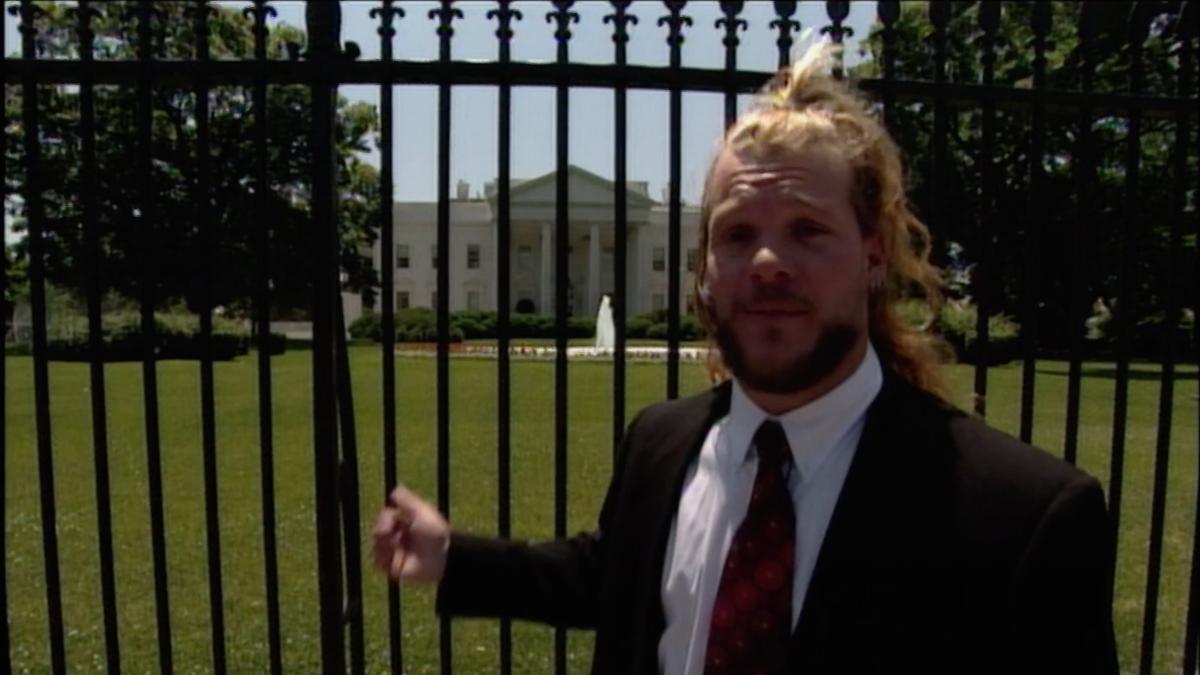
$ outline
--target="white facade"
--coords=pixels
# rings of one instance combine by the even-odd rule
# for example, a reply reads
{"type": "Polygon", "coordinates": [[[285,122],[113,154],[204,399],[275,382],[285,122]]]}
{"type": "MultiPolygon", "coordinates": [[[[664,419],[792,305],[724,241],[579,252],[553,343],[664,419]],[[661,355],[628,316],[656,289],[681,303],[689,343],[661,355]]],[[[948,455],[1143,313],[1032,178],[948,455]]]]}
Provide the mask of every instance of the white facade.
{"type": "MultiPolygon", "coordinates": [[[[604,293],[614,297],[615,234],[612,182],[572,165],[568,168],[569,222],[569,303],[574,316],[594,316],[604,293]]],[[[555,173],[532,179],[513,180],[510,194],[511,244],[509,250],[512,311],[552,315],[555,304],[555,173]]],[[[486,198],[469,199],[465,185],[460,184],[457,197],[450,202],[449,306],[452,312],[470,309],[497,310],[496,198],[493,184],[487,185],[486,198]]],[[[668,292],[667,257],[669,208],[647,196],[644,183],[631,182],[627,195],[627,271],[628,317],[666,307],[668,292]]],[[[437,237],[437,202],[397,202],[393,210],[395,251],[381,256],[381,242],[374,244],[373,259],[378,271],[383,263],[393,265],[395,307],[436,307],[437,275],[435,264],[437,237]]],[[[686,313],[698,240],[698,207],[685,205],[681,209],[680,266],[684,268],[680,286],[680,305],[686,313]]]]}

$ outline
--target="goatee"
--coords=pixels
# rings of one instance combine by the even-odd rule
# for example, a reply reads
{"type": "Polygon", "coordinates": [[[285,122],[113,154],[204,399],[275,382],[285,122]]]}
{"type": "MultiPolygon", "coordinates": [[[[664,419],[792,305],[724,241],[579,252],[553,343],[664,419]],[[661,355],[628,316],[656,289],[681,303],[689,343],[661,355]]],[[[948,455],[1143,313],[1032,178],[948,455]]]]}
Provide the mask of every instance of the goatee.
{"type": "Polygon", "coordinates": [[[781,367],[758,369],[752,367],[732,328],[733,320],[717,320],[715,330],[715,338],[725,365],[745,387],[771,394],[791,394],[811,388],[833,372],[848,355],[858,340],[861,331],[854,325],[847,323],[837,323],[822,327],[813,348],[809,353],[798,355],[792,362],[781,367]]]}

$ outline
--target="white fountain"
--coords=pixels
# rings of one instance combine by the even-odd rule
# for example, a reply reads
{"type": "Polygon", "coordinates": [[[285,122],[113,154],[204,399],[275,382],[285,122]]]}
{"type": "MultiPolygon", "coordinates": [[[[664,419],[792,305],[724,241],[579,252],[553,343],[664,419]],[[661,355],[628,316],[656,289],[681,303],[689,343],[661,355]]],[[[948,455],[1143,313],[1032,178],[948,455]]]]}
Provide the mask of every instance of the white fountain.
{"type": "Polygon", "coordinates": [[[615,330],[612,315],[612,311],[609,297],[606,293],[602,297],[595,324],[595,348],[597,352],[610,354],[615,346],[615,330]]]}

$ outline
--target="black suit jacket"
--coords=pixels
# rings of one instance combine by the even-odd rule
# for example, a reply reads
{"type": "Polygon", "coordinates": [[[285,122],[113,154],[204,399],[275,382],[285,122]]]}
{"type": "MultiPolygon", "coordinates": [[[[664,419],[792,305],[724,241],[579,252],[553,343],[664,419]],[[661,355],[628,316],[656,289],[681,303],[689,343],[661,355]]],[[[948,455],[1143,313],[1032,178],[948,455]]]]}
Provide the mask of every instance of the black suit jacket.
{"type": "MultiPolygon", "coordinates": [[[[789,669],[799,673],[1117,673],[1111,613],[1112,533],[1101,488],[1097,481],[1060,460],[993,429],[885,372],[883,388],[868,410],[862,438],[834,511],[792,640],[789,669]]],[[[445,575],[438,589],[437,609],[442,615],[509,617],[596,630],[593,674],[647,675],[658,672],[657,647],[664,628],[661,592],[666,544],[688,464],[697,456],[709,427],[729,411],[730,386],[726,384],[693,397],[657,404],[643,411],[628,428],[596,530],[570,539],[534,544],[452,533],[445,575]]]]}

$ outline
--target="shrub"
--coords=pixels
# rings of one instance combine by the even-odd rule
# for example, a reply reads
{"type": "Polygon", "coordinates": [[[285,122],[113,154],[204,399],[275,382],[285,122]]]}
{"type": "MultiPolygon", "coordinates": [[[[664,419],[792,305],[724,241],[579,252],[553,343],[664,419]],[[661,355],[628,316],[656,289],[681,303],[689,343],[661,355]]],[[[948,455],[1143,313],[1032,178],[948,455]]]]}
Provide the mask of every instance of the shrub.
{"type": "MultiPolygon", "coordinates": [[[[203,355],[203,346],[198,315],[179,311],[157,312],[154,317],[153,351],[156,359],[200,359],[203,355]]],[[[102,359],[106,361],[142,360],[145,349],[144,335],[141,329],[141,317],[138,312],[128,310],[105,314],[102,319],[102,359]]],[[[47,325],[47,357],[54,360],[89,360],[91,356],[86,317],[76,315],[60,317],[47,325]]],[[[227,360],[247,353],[250,343],[249,331],[239,322],[214,316],[210,346],[212,359],[227,360]]]]}
{"type": "Polygon", "coordinates": [[[372,312],[367,312],[353,321],[348,328],[348,332],[351,338],[360,339],[371,339],[377,341],[382,340],[382,315],[372,312]]]}
{"type": "Polygon", "coordinates": [[[680,326],[680,340],[693,341],[703,339],[704,332],[697,317],[694,314],[681,317],[680,326]]]}
{"type": "Polygon", "coordinates": [[[539,338],[554,337],[555,318],[551,316],[532,314],[513,314],[510,323],[511,334],[512,338],[539,338]]]}
{"type": "Polygon", "coordinates": [[[955,348],[959,360],[966,363],[986,362],[989,366],[1004,363],[1015,358],[1019,347],[1020,326],[1010,317],[1003,314],[995,314],[988,317],[988,343],[986,353],[982,353],[977,341],[976,323],[978,314],[975,305],[968,299],[950,301],[943,305],[938,326],[946,340],[955,348]]]}
{"type": "Polygon", "coordinates": [[[497,334],[497,316],[495,312],[485,311],[473,311],[469,310],[452,314],[451,319],[451,325],[459,327],[462,331],[465,338],[469,339],[488,338],[494,338],[497,334]]]}
{"type": "Polygon", "coordinates": [[[921,329],[928,323],[931,313],[929,307],[924,301],[915,299],[906,299],[899,303],[896,308],[901,319],[910,327],[916,329],[921,329]]]}
{"type": "Polygon", "coordinates": [[[595,320],[588,317],[573,317],[568,319],[567,333],[569,338],[589,338],[595,336],[595,320]]]}
{"type": "MultiPolygon", "coordinates": [[[[659,339],[666,340],[668,336],[668,318],[666,310],[658,310],[632,317],[626,321],[626,335],[630,338],[659,339]]],[[[680,341],[693,341],[702,339],[704,333],[698,318],[694,315],[682,315],[679,320],[680,341]]]]}
{"type": "Polygon", "coordinates": [[[653,324],[647,328],[645,335],[647,339],[665,340],[668,336],[668,324],[664,322],[653,324]]]}
{"type": "Polygon", "coordinates": [[[629,338],[647,338],[647,332],[654,322],[645,316],[637,316],[629,318],[626,322],[626,336],[629,338]]]}
{"type": "Polygon", "coordinates": [[[265,341],[259,336],[254,337],[251,344],[257,349],[261,349],[261,343],[265,343],[265,349],[269,355],[278,355],[286,352],[287,344],[287,340],[286,335],[277,333],[269,333],[265,341]]]}

